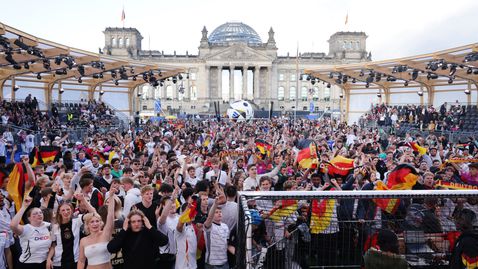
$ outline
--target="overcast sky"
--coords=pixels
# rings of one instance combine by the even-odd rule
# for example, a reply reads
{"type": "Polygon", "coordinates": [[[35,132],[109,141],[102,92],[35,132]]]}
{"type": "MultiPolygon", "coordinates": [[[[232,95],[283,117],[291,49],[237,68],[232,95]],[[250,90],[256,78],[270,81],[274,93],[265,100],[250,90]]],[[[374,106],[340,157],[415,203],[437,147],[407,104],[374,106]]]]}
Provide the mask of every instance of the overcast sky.
{"type": "Polygon", "coordinates": [[[202,27],[206,26],[210,34],[217,26],[229,21],[240,21],[254,28],[261,37],[263,42],[267,41],[269,27],[273,27],[280,56],[289,53],[294,56],[299,43],[299,51],[328,52],[328,38],[337,31],[363,31],[368,35],[367,50],[372,51],[373,60],[380,60],[414,55],[453,47],[478,42],[478,24],[476,20],[477,0],[457,0],[453,1],[433,0],[403,0],[399,1],[369,0],[354,1],[340,0],[297,0],[293,1],[275,0],[244,0],[240,1],[218,0],[184,0],[180,1],[152,0],[84,0],[80,1],[60,0],[25,0],[21,1],[1,0],[0,22],[24,31],[33,35],[70,46],[95,52],[104,45],[104,36],[102,32],[106,27],[122,27],[121,15],[123,4],[126,16],[125,27],[136,27],[144,37],[142,45],[143,49],[163,50],[171,54],[174,50],[183,55],[187,49],[189,53],[197,54],[202,27]],[[348,12],[348,25],[344,21],[348,12]]]}

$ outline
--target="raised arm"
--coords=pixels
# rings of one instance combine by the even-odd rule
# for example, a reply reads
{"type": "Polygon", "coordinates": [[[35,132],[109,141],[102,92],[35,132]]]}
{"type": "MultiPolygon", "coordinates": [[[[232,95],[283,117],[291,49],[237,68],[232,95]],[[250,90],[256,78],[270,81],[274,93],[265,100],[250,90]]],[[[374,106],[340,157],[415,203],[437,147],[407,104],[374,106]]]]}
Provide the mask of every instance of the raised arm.
{"type": "Polygon", "coordinates": [[[15,144],[14,143],[13,148],[11,155],[10,160],[11,163],[15,163],[15,159],[14,159],[16,151],[17,151],[17,145],[15,144]]]}
{"type": "Polygon", "coordinates": [[[12,220],[10,224],[10,227],[15,234],[20,235],[23,233],[23,225],[20,224],[21,219],[22,221],[22,216],[23,216],[26,210],[30,205],[32,202],[32,198],[30,197],[26,197],[24,200],[20,209],[17,213],[12,220]]]}
{"type": "Polygon", "coordinates": [[[212,206],[210,210],[207,218],[204,224],[204,226],[207,230],[208,229],[211,227],[215,213],[216,209],[217,209],[218,205],[222,205],[222,204],[226,203],[226,198],[224,192],[218,183],[216,181],[215,185],[216,184],[217,195],[212,206]]]}
{"type": "Polygon", "coordinates": [[[218,198],[216,198],[211,208],[210,209],[208,216],[205,222],[204,221],[204,226],[207,230],[208,229],[211,227],[213,220],[214,215],[216,210],[218,206],[218,198]]]}
{"type": "Polygon", "coordinates": [[[111,239],[112,233],[114,229],[114,225],[115,207],[116,188],[112,187],[111,186],[109,196],[110,199],[108,205],[108,210],[106,222],[103,231],[103,233],[107,238],[109,240],[111,239]]]}
{"type": "Polygon", "coordinates": [[[28,157],[24,157],[23,159],[22,157],[22,162],[26,169],[28,177],[28,181],[25,184],[25,190],[29,190],[31,188],[35,185],[36,179],[35,175],[31,166],[29,163],[29,159],[28,157]]]}
{"type": "Polygon", "coordinates": [[[84,193],[78,193],[74,195],[75,199],[76,199],[80,202],[80,206],[82,206],[90,213],[96,213],[96,209],[86,200],[83,194],[84,193]]]}
{"type": "Polygon", "coordinates": [[[162,211],[161,215],[158,220],[158,223],[162,225],[166,223],[167,218],[170,212],[170,207],[172,203],[176,200],[178,195],[179,189],[180,188],[176,187],[173,192],[171,198],[166,201],[162,211]]]}

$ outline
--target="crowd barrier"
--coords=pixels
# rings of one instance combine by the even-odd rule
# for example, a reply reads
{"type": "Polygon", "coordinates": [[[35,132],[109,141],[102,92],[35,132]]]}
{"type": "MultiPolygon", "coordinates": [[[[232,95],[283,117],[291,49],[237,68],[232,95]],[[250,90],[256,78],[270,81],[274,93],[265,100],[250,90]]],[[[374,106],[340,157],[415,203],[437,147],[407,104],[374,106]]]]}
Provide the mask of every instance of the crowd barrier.
{"type": "Polygon", "coordinates": [[[430,191],[415,190],[411,191],[283,191],[257,192],[241,192],[239,199],[238,241],[237,260],[237,268],[298,268],[363,268],[365,252],[377,244],[377,234],[382,228],[394,231],[398,237],[399,254],[407,261],[409,268],[449,268],[448,260],[455,242],[459,235],[454,222],[455,213],[464,208],[472,209],[476,214],[478,207],[478,190],[436,190],[430,191]],[[265,214],[271,215],[265,219],[265,214]]]}

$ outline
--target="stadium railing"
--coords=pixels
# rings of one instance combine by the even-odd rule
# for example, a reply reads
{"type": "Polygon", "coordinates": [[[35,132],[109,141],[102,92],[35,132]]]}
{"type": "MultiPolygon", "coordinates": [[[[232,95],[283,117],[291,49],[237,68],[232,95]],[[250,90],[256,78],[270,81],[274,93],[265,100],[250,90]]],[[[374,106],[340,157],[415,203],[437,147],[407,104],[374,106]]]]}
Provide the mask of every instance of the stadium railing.
{"type": "Polygon", "coordinates": [[[385,228],[394,231],[398,237],[400,255],[405,258],[410,268],[448,268],[448,258],[459,234],[453,221],[454,214],[463,207],[473,209],[477,215],[478,190],[413,190],[409,191],[288,191],[240,192],[239,197],[238,241],[236,253],[238,268],[360,268],[363,264],[363,256],[369,248],[376,245],[378,231],[385,228]],[[391,206],[395,203],[400,205],[389,213],[383,210],[376,211],[378,203],[391,206]],[[273,217],[259,218],[260,214],[269,214],[273,217]],[[307,225],[296,225],[302,221],[307,225]],[[434,209],[429,208],[433,203],[434,209]]]}

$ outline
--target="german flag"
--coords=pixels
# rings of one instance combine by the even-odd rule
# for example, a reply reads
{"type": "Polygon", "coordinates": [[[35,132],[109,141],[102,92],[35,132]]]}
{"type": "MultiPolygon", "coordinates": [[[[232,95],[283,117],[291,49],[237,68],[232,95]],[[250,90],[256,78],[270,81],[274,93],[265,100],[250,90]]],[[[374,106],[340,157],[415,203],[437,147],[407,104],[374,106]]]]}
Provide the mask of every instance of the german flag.
{"type": "Polygon", "coordinates": [[[421,155],[425,155],[427,151],[427,149],[423,147],[422,147],[415,142],[409,142],[409,146],[413,149],[414,152],[418,152],[420,156],[421,155]]]}
{"type": "Polygon", "coordinates": [[[277,222],[281,221],[281,220],[290,216],[298,209],[298,204],[297,200],[290,199],[286,199],[281,201],[281,206],[278,208],[274,208],[270,211],[269,216],[269,217],[272,221],[277,222]]]}
{"type": "Polygon", "coordinates": [[[317,168],[318,164],[317,148],[315,143],[314,142],[310,143],[309,148],[305,148],[300,151],[299,152],[297,158],[297,162],[301,168],[317,168]]]}
{"type": "Polygon", "coordinates": [[[61,149],[60,147],[52,146],[42,146],[39,148],[39,152],[43,163],[47,163],[51,161],[53,162],[58,160],[60,157],[61,149]]]}
{"type": "MultiPolygon", "coordinates": [[[[377,190],[409,190],[415,185],[418,178],[418,174],[415,168],[408,164],[399,164],[389,175],[387,181],[387,186],[382,181],[378,181],[376,187],[377,190]]],[[[399,199],[374,199],[374,201],[378,207],[387,212],[391,214],[394,214],[398,208],[400,201],[399,199]]]]}
{"type": "Polygon", "coordinates": [[[96,156],[99,158],[99,162],[102,166],[106,161],[105,157],[103,153],[99,151],[94,151],[96,152],[92,152],[92,156],[91,157],[96,156]]]}
{"type": "Polygon", "coordinates": [[[312,206],[311,210],[312,212],[311,216],[310,229],[311,234],[318,234],[326,230],[330,225],[332,220],[333,212],[335,209],[336,199],[324,199],[320,202],[316,199],[312,201],[312,206]]]}
{"type": "Polygon", "coordinates": [[[16,211],[18,212],[22,205],[23,200],[25,196],[30,190],[25,190],[25,183],[29,180],[26,171],[26,169],[22,163],[16,163],[12,171],[9,176],[9,181],[7,187],[7,191],[13,200],[15,204],[16,211]]]}
{"type": "Polygon", "coordinates": [[[60,157],[61,149],[60,147],[52,146],[41,146],[37,148],[34,148],[30,154],[30,163],[33,168],[39,164],[57,161],[58,161],[59,157],[60,157]]]}
{"type": "Polygon", "coordinates": [[[471,269],[478,268],[478,256],[475,256],[471,257],[465,254],[461,254],[462,262],[465,266],[467,269],[469,268],[471,269]]]}
{"type": "Polygon", "coordinates": [[[399,164],[389,175],[387,181],[387,188],[394,190],[409,190],[415,185],[418,178],[418,173],[414,167],[408,164],[399,164]]]}
{"type": "Polygon", "coordinates": [[[193,221],[197,214],[197,200],[194,200],[192,204],[183,212],[179,218],[179,221],[182,223],[187,223],[193,221]]]}
{"type": "Polygon", "coordinates": [[[35,167],[39,164],[41,163],[41,158],[39,154],[39,150],[38,147],[36,147],[30,152],[29,159],[30,166],[34,168],[35,167]]]}
{"type": "Polygon", "coordinates": [[[264,140],[260,139],[256,139],[255,141],[256,147],[260,153],[259,157],[262,159],[264,159],[267,155],[267,157],[271,157],[270,156],[272,148],[272,145],[264,140]]]}
{"type": "Polygon", "coordinates": [[[328,169],[328,174],[332,176],[347,176],[349,173],[354,167],[354,161],[353,159],[349,159],[339,155],[334,158],[329,162],[328,169]]]}
{"type": "MultiPolygon", "coordinates": [[[[378,207],[387,212],[390,214],[394,214],[397,210],[400,204],[400,200],[398,199],[373,199],[373,200],[378,207]]],[[[376,186],[376,190],[389,190],[389,189],[382,181],[378,181],[376,186]]]]}

